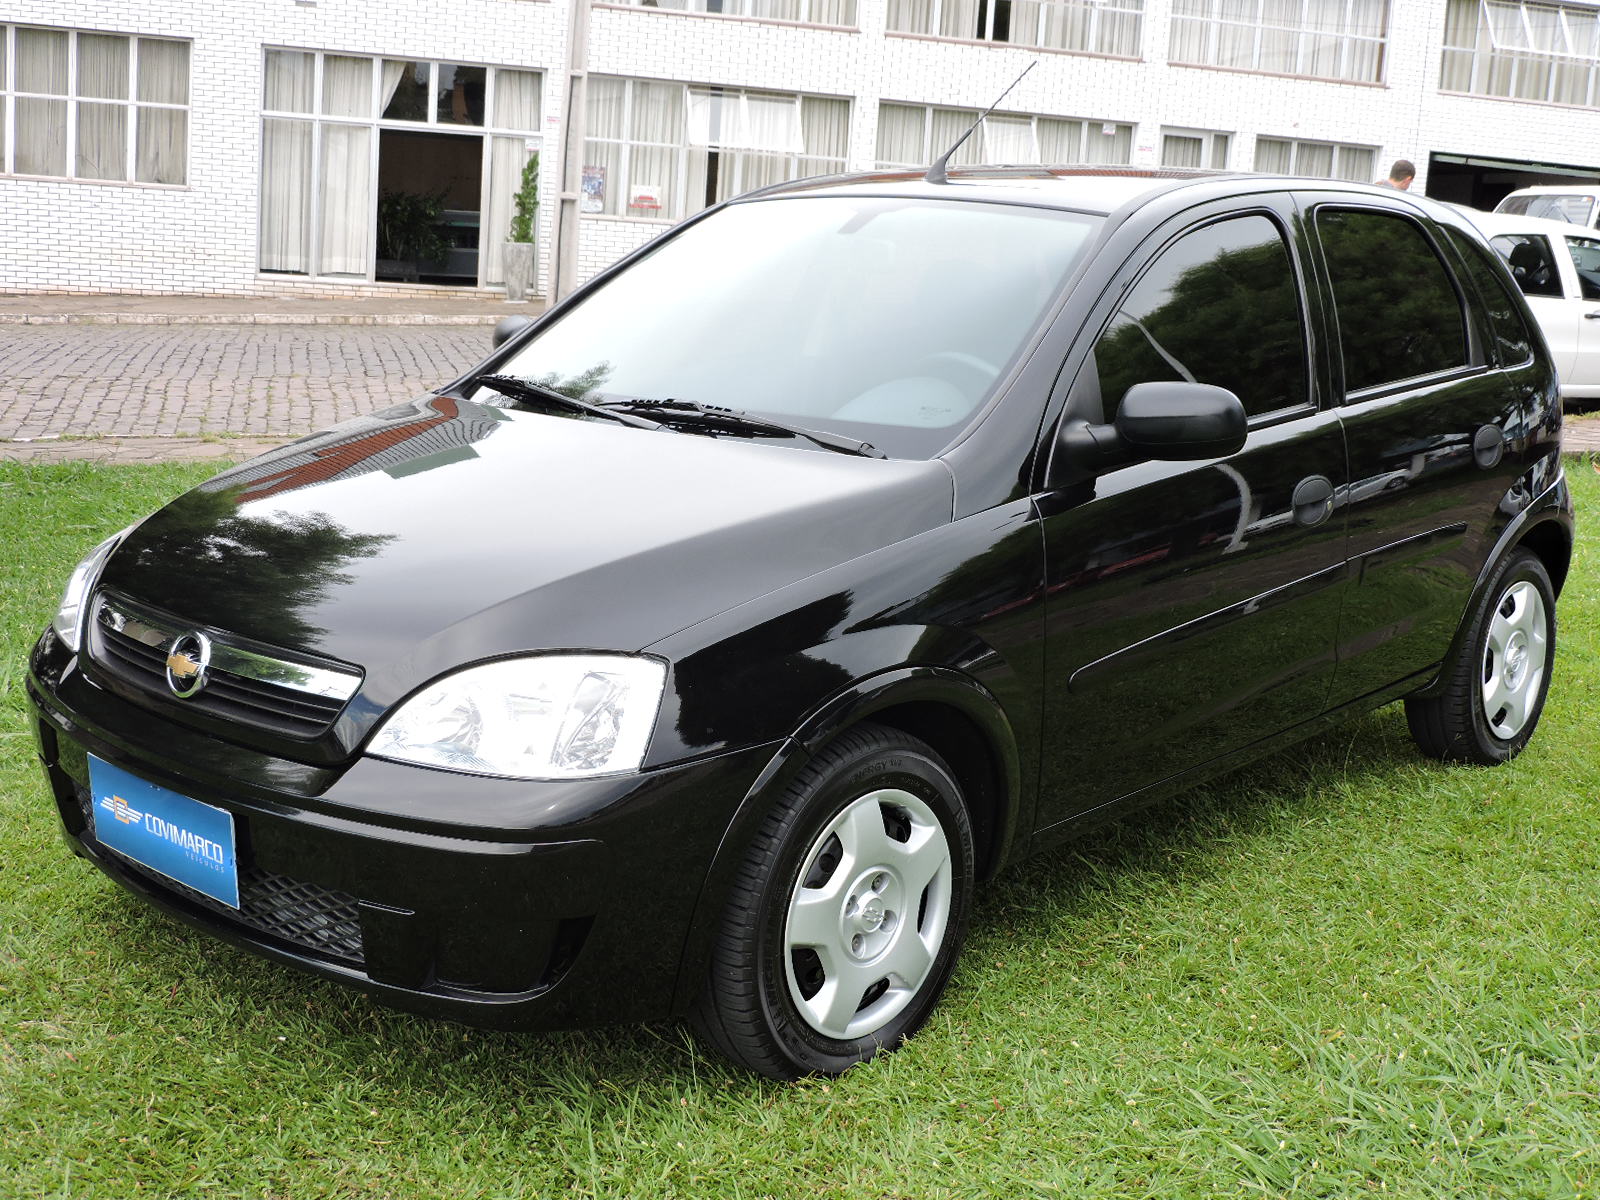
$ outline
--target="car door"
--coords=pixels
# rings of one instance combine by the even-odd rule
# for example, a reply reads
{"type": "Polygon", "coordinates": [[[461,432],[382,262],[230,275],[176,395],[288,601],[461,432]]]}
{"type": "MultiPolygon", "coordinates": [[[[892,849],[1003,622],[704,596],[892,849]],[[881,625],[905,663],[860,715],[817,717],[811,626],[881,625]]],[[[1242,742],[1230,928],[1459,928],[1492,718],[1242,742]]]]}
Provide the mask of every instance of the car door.
{"type": "Polygon", "coordinates": [[[1137,461],[1099,472],[1082,471],[1057,447],[1046,487],[1036,495],[1046,547],[1046,676],[1039,827],[1045,829],[1218,758],[1323,712],[1331,681],[1338,596],[1345,569],[1343,517],[1332,502],[1347,480],[1342,430],[1312,363],[1313,329],[1289,200],[1266,196],[1244,208],[1236,201],[1171,222],[1151,237],[1120,272],[1091,321],[1093,344],[1073,378],[1063,422],[1108,423],[1128,388],[1140,382],[1183,380],[1222,386],[1239,395],[1250,421],[1246,445],[1227,459],[1195,462],[1137,461]]]}
{"type": "Polygon", "coordinates": [[[1309,228],[1315,230],[1330,298],[1328,341],[1336,345],[1351,477],[1347,501],[1351,577],[1341,615],[1334,703],[1353,701],[1411,678],[1423,683],[1452,642],[1467,597],[1503,523],[1502,505],[1522,470],[1522,396],[1536,384],[1530,351],[1526,367],[1499,369],[1475,314],[1477,291],[1456,273],[1465,263],[1448,249],[1442,227],[1398,208],[1306,198],[1309,228]]]}
{"type": "Polygon", "coordinates": [[[1572,298],[1568,305],[1576,331],[1576,345],[1571,367],[1561,374],[1563,397],[1583,399],[1600,398],[1600,237],[1568,235],[1563,238],[1566,251],[1565,261],[1561,262],[1567,292],[1572,298]]]}

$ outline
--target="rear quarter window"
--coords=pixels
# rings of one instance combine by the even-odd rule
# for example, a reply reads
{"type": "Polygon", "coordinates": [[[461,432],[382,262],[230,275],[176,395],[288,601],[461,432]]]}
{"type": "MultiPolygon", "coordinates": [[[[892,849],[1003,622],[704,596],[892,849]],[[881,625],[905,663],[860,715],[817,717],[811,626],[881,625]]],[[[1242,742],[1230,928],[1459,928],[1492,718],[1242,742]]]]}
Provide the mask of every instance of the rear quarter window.
{"type": "Polygon", "coordinates": [[[1486,249],[1474,239],[1453,229],[1446,228],[1445,233],[1464,262],[1468,276],[1479,293],[1483,323],[1496,348],[1498,362],[1508,366],[1526,362],[1532,355],[1532,338],[1501,271],[1486,249]]]}
{"type": "Polygon", "coordinates": [[[1469,362],[1466,314],[1452,278],[1420,224],[1405,216],[1387,212],[1325,208],[1317,211],[1316,224],[1335,302],[1347,393],[1463,367],[1469,362]]]}

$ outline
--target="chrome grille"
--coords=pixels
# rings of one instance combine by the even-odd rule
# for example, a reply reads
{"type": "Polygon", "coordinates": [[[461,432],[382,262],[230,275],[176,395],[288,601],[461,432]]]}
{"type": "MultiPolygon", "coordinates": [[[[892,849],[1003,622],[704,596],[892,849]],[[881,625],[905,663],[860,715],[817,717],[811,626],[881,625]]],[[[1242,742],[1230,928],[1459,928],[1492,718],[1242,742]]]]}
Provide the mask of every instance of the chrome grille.
{"type": "Polygon", "coordinates": [[[326,731],[362,682],[360,674],[347,667],[313,663],[265,654],[225,640],[225,634],[213,640],[203,688],[179,702],[167,685],[167,658],[175,643],[189,631],[178,619],[141,606],[112,593],[97,595],[89,627],[89,654],[97,666],[137,687],[207,713],[294,738],[313,738],[326,731]]]}
{"type": "MultiPolygon", "coordinates": [[[[240,908],[236,909],[112,851],[117,864],[155,886],[249,928],[303,948],[360,966],[365,962],[357,899],[349,894],[242,863],[238,867],[240,908]]],[[[78,788],[77,797],[89,830],[94,829],[89,791],[78,788]]]]}

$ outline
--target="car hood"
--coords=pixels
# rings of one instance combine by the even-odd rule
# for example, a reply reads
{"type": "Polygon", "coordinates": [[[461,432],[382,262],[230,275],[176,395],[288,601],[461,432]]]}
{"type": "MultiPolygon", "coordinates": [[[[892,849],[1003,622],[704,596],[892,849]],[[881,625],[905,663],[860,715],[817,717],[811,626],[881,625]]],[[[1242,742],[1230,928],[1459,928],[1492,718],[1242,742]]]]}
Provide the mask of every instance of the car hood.
{"type": "Polygon", "coordinates": [[[634,650],[738,603],[950,520],[953,499],[951,477],[940,462],[867,459],[777,443],[632,428],[601,421],[515,411],[437,396],[360,419],[281,448],[209,480],[142,522],[110,557],[100,583],[195,624],[276,647],[335,659],[364,669],[368,702],[389,704],[430,678],[475,659],[546,649],[634,650]]]}

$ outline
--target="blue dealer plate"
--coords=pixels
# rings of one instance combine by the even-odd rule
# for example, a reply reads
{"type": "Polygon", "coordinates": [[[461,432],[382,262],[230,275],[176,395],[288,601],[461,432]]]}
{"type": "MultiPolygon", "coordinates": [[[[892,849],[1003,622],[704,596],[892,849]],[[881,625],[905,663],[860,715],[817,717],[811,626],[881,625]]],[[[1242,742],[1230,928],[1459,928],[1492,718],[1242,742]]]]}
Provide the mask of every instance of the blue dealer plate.
{"type": "Polygon", "coordinates": [[[94,837],[103,845],[155,871],[237,909],[239,905],[238,882],[233,815],[143,780],[90,754],[89,765],[94,837]]]}

